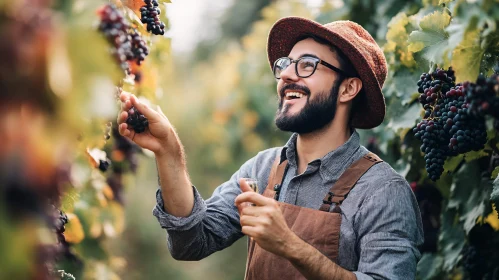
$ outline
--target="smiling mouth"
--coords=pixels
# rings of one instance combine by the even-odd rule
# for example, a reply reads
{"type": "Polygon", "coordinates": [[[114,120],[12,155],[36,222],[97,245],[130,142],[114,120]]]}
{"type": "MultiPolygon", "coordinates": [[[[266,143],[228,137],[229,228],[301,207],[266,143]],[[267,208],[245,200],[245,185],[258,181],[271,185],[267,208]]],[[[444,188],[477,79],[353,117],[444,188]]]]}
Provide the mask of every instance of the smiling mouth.
{"type": "Polygon", "coordinates": [[[289,91],[290,92],[286,92],[284,98],[286,100],[291,100],[304,98],[306,95],[302,93],[299,92],[289,91]]]}

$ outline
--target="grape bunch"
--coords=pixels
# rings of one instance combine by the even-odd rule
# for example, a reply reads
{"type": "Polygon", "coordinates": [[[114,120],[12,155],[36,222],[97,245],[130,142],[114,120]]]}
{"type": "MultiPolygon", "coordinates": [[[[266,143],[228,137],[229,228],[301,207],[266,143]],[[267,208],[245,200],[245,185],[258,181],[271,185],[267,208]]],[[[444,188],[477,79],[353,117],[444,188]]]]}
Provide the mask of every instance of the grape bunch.
{"type": "Polygon", "coordinates": [[[141,22],[147,25],[147,31],[153,34],[158,35],[164,35],[165,24],[160,21],[159,15],[161,14],[161,9],[157,6],[159,6],[158,0],[144,0],[145,5],[140,8],[141,16],[141,22]]]}
{"type": "Polygon", "coordinates": [[[133,29],[130,34],[131,38],[132,46],[133,59],[136,60],[137,65],[141,65],[142,61],[144,61],[146,56],[149,54],[149,50],[145,42],[139,32],[135,29],[133,29]]]}
{"type": "Polygon", "coordinates": [[[423,144],[420,146],[421,151],[425,153],[424,157],[426,164],[426,169],[431,179],[434,181],[438,180],[444,169],[443,166],[447,156],[444,139],[445,139],[445,132],[440,122],[438,121],[423,119],[414,129],[415,137],[421,140],[423,144]]]}
{"type": "Polygon", "coordinates": [[[128,117],[126,121],[127,125],[131,127],[136,133],[141,133],[145,131],[145,130],[148,126],[148,119],[142,114],[134,107],[133,107],[128,110],[128,117]]]}
{"type": "Polygon", "coordinates": [[[425,111],[423,119],[413,130],[415,137],[422,141],[421,150],[424,154],[426,165],[426,169],[431,180],[435,181],[439,179],[444,169],[443,166],[447,157],[463,154],[473,150],[477,151],[483,148],[487,139],[486,127],[484,118],[480,116],[468,114],[470,105],[466,93],[467,84],[459,84],[455,85],[455,77],[452,68],[445,70],[436,68],[431,74],[423,72],[418,83],[418,90],[421,94],[418,99],[425,111]]]}
{"type": "Polygon", "coordinates": [[[102,32],[113,47],[112,47],[111,51],[120,66],[126,73],[130,73],[130,67],[128,60],[134,59],[134,54],[132,51],[132,41],[128,31],[130,27],[123,14],[112,4],[106,5],[98,11],[101,20],[98,29],[102,32]]]}
{"type": "Polygon", "coordinates": [[[455,79],[454,72],[451,67],[447,71],[438,68],[431,73],[423,73],[420,77],[420,79],[417,83],[418,87],[418,91],[420,95],[418,99],[423,106],[431,103],[436,101],[439,93],[446,94],[455,84],[455,79]]]}
{"type": "Polygon", "coordinates": [[[470,105],[468,109],[468,113],[473,115],[482,117],[486,115],[492,115],[495,119],[499,119],[499,73],[496,73],[487,78],[482,75],[479,76],[475,84],[471,83],[465,83],[464,85],[467,98],[469,101],[470,105]]]}

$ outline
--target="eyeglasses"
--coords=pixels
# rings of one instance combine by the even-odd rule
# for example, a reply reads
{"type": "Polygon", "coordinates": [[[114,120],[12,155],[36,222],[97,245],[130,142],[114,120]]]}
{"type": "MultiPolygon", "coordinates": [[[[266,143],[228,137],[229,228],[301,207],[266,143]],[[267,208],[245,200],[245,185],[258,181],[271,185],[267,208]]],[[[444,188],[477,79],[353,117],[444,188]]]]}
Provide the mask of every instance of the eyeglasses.
{"type": "Polygon", "coordinates": [[[302,78],[306,78],[311,76],[315,71],[319,63],[327,67],[332,70],[341,74],[347,77],[351,77],[353,75],[350,75],[344,71],[316,57],[308,56],[304,56],[296,60],[294,60],[288,57],[283,57],[278,59],[274,62],[273,71],[274,75],[276,79],[281,79],[281,72],[285,70],[287,67],[293,63],[295,63],[295,71],[297,76],[302,78]]]}

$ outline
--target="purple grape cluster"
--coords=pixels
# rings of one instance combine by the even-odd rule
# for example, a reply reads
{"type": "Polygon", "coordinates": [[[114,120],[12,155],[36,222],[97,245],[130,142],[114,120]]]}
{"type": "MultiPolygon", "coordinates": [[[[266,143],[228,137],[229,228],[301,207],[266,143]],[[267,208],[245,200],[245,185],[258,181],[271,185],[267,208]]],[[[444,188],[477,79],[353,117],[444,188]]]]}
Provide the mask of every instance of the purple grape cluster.
{"type": "Polygon", "coordinates": [[[423,106],[436,101],[439,93],[446,94],[455,84],[455,77],[454,72],[451,67],[447,70],[437,68],[436,70],[431,73],[422,73],[420,79],[417,83],[418,87],[418,91],[420,95],[418,99],[423,106]]]}
{"type": "Polygon", "coordinates": [[[126,121],[127,124],[137,133],[141,133],[145,131],[145,130],[148,126],[148,119],[142,114],[134,107],[133,107],[128,110],[128,117],[126,121]]]}
{"type": "Polygon", "coordinates": [[[144,61],[146,57],[149,53],[149,50],[145,42],[139,32],[135,29],[133,29],[130,35],[131,37],[132,47],[132,51],[134,58],[139,66],[140,64],[141,66],[142,61],[144,61]]]}
{"type": "Polygon", "coordinates": [[[158,35],[164,35],[165,23],[161,22],[159,16],[161,13],[161,9],[159,8],[159,4],[157,0],[144,0],[145,5],[140,8],[141,16],[141,22],[147,25],[147,31],[153,34],[158,35]]]}
{"type": "Polygon", "coordinates": [[[120,66],[126,73],[130,73],[130,67],[128,60],[134,59],[134,54],[132,51],[132,44],[130,36],[128,33],[130,26],[122,13],[112,4],[107,4],[100,11],[101,21],[98,28],[105,36],[112,46],[111,51],[120,66]]]}
{"type": "Polygon", "coordinates": [[[426,169],[430,178],[434,181],[438,180],[444,170],[443,166],[447,157],[454,156],[474,150],[479,150],[483,148],[487,139],[485,121],[483,117],[469,114],[469,103],[466,96],[466,85],[454,85],[455,78],[453,69],[449,68],[448,70],[438,69],[431,74],[423,73],[418,83],[420,95],[419,100],[425,110],[424,117],[413,130],[415,137],[422,141],[420,149],[423,152],[426,163],[426,169]]]}
{"type": "Polygon", "coordinates": [[[468,113],[477,116],[492,115],[495,119],[499,119],[499,73],[496,73],[487,78],[482,75],[479,76],[475,84],[471,83],[466,83],[464,84],[466,95],[470,105],[468,109],[468,113]]]}

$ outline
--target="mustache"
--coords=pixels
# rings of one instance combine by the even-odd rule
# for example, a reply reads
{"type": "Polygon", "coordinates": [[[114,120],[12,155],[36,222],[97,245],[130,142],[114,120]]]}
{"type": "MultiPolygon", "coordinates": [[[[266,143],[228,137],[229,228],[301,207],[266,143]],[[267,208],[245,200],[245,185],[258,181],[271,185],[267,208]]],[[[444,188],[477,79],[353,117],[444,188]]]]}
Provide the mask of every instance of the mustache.
{"type": "Polygon", "coordinates": [[[306,95],[310,95],[310,91],[308,88],[308,87],[296,84],[287,84],[283,86],[279,91],[281,97],[284,96],[286,90],[295,90],[304,92],[306,95]]]}

